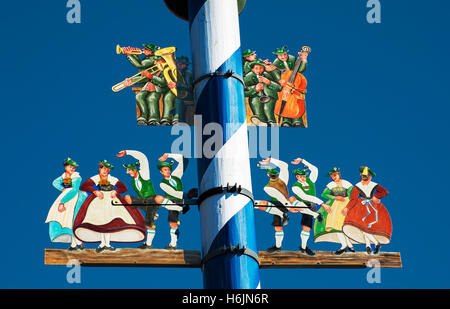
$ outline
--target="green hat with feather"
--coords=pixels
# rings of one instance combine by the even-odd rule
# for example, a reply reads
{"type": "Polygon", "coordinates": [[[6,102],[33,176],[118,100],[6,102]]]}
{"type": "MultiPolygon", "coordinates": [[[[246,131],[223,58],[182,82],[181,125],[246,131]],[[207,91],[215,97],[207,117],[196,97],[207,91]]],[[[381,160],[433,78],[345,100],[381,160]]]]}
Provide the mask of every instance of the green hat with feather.
{"type": "Polygon", "coordinates": [[[373,176],[374,177],[376,176],[375,172],[373,172],[370,168],[366,166],[363,166],[359,168],[360,173],[362,174],[360,175],[364,175],[368,176],[369,174],[373,176]]]}
{"type": "Polygon", "coordinates": [[[100,163],[102,166],[112,170],[113,168],[114,170],[114,166],[106,160],[101,160],[100,163]]]}
{"type": "Polygon", "coordinates": [[[169,167],[172,172],[174,162],[172,160],[169,164],[169,162],[160,162],[157,164],[157,168],[160,170],[164,167],[169,167]]]}
{"type": "Polygon", "coordinates": [[[138,170],[140,170],[140,163],[138,162],[135,163],[133,164],[134,163],[130,164],[123,164],[123,167],[127,169],[134,170],[140,171],[138,170]]]}
{"type": "Polygon", "coordinates": [[[340,173],[340,168],[337,168],[335,167],[329,171],[325,176],[331,176],[331,175],[336,173],[340,173]]]}
{"type": "Polygon", "coordinates": [[[73,160],[69,157],[68,158],[64,160],[63,164],[64,166],[69,165],[76,167],[78,167],[78,163],[73,160]]]}

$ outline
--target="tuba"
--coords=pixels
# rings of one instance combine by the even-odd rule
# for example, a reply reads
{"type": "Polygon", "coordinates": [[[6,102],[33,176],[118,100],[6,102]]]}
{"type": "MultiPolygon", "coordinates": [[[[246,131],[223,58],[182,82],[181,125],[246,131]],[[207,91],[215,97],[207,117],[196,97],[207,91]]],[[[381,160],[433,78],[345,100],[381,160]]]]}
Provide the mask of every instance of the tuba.
{"type": "MultiPolygon", "coordinates": [[[[176,48],[174,47],[168,47],[166,48],[160,49],[156,51],[155,50],[155,55],[163,57],[166,63],[166,64],[163,65],[163,74],[167,82],[173,82],[177,83],[178,79],[182,83],[183,79],[182,75],[178,76],[175,58],[175,54],[176,48]],[[170,75],[171,72],[175,80],[174,81],[170,75]]],[[[169,90],[171,90],[177,97],[177,91],[176,86],[175,88],[169,90]]]]}

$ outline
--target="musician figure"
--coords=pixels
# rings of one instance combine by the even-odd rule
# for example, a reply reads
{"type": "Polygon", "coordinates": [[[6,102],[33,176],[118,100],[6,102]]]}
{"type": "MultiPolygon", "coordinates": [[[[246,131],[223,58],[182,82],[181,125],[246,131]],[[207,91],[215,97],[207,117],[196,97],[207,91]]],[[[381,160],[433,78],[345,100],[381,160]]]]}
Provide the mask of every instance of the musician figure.
{"type": "MultiPolygon", "coordinates": [[[[286,80],[281,79],[281,75],[288,70],[293,71],[296,59],[293,55],[288,54],[289,51],[286,46],[276,49],[273,53],[277,58],[273,61],[272,65],[278,69],[271,72],[277,82],[283,87],[286,85],[286,80]]],[[[282,127],[292,127],[290,126],[299,127],[305,127],[304,121],[301,117],[296,119],[292,119],[283,117],[282,127]]],[[[301,60],[299,69],[297,73],[302,73],[306,70],[307,66],[307,58],[309,53],[307,49],[298,53],[301,60]]]]}
{"type": "Polygon", "coordinates": [[[276,126],[277,124],[274,113],[275,103],[278,98],[278,92],[282,90],[282,87],[274,80],[272,75],[266,71],[266,63],[258,59],[248,64],[252,71],[244,76],[245,96],[248,97],[250,107],[254,116],[251,117],[251,122],[256,125],[271,126],[276,126]]]}
{"type": "Polygon", "coordinates": [[[177,73],[182,75],[183,78],[177,82],[177,86],[178,96],[176,100],[176,111],[172,123],[176,124],[180,118],[181,121],[193,126],[193,120],[195,112],[194,100],[193,95],[193,73],[188,67],[190,63],[188,57],[182,56],[177,58],[177,73]]]}
{"type": "MultiPolygon", "coordinates": [[[[147,77],[135,85],[142,88],[136,95],[136,102],[141,115],[137,119],[137,125],[155,125],[159,124],[160,117],[159,110],[159,102],[155,103],[156,90],[154,85],[147,77]]],[[[129,62],[141,72],[151,67],[155,64],[155,57],[154,53],[159,47],[152,44],[143,44],[143,48],[142,51],[145,56],[141,59],[138,54],[133,54],[131,48],[122,48],[123,52],[126,56],[129,62]]],[[[125,81],[125,86],[131,86],[133,81],[131,77],[125,81]]]]}
{"type": "MultiPolygon", "coordinates": [[[[159,101],[162,96],[163,106],[162,116],[159,124],[167,126],[172,125],[178,122],[178,116],[175,116],[175,103],[176,97],[174,90],[176,91],[176,79],[172,70],[167,70],[167,77],[162,69],[153,74],[147,71],[143,71],[142,75],[148,78],[153,83],[155,90],[149,98],[155,117],[159,120],[160,111],[159,110],[159,101]]],[[[163,57],[157,55],[154,56],[155,64],[167,68],[168,65],[163,57]]]]}
{"type": "Polygon", "coordinates": [[[257,55],[255,51],[251,51],[250,48],[242,53],[243,69],[244,76],[250,72],[251,70],[250,64],[257,59],[257,55]]]}

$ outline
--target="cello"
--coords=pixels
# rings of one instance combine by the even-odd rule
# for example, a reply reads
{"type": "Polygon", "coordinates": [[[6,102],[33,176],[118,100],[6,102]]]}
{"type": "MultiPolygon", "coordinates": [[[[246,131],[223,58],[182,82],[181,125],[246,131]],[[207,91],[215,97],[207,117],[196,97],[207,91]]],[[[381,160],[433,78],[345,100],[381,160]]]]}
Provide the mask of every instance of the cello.
{"type": "MultiPolygon", "coordinates": [[[[281,79],[286,82],[284,87],[278,94],[278,99],[275,104],[275,108],[274,112],[278,115],[278,120],[280,126],[283,118],[290,118],[295,119],[301,117],[305,112],[305,97],[307,82],[306,78],[300,73],[298,71],[300,67],[301,61],[300,57],[298,57],[294,65],[293,70],[287,70],[281,75],[281,79]]],[[[302,52],[310,53],[311,49],[307,46],[302,46],[302,52]]]]}

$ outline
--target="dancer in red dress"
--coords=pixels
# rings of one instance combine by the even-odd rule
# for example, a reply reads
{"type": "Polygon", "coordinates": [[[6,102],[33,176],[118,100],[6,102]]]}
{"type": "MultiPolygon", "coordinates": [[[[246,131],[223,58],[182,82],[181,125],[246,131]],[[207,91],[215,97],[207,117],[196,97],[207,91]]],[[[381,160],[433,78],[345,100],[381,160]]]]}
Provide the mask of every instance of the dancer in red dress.
{"type": "Polygon", "coordinates": [[[380,251],[381,244],[389,244],[392,232],[392,224],[389,214],[387,210],[380,200],[388,194],[387,190],[371,180],[376,174],[367,167],[360,167],[361,182],[355,185],[351,195],[351,199],[347,206],[343,209],[342,213],[346,216],[343,226],[343,231],[347,237],[358,243],[366,243],[366,253],[372,254],[371,244],[375,245],[373,253],[376,254],[380,251]]]}
{"type": "Polygon", "coordinates": [[[110,245],[110,241],[115,242],[139,242],[144,240],[146,236],[144,218],[138,209],[128,206],[112,206],[112,200],[117,204],[127,204],[124,198],[119,194],[127,192],[126,186],[116,178],[108,174],[113,167],[108,161],[102,160],[99,165],[99,174],[92,177],[81,185],[80,190],[91,193],[86,199],[82,205],[76,217],[74,224],[74,233],[76,237],[84,242],[101,242],[96,251],[99,253],[105,250],[114,251],[115,249],[110,245]]]}

